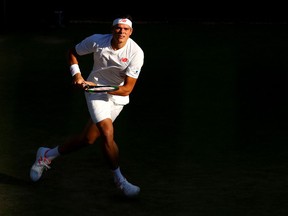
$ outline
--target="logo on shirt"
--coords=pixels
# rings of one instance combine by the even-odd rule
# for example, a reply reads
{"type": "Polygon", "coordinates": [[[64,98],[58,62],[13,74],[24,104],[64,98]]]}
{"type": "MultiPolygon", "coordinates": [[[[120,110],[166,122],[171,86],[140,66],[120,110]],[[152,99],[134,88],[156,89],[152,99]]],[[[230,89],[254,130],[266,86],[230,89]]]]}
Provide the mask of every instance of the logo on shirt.
{"type": "Polygon", "coordinates": [[[128,59],[126,58],[121,58],[121,62],[128,62],[128,59]]]}

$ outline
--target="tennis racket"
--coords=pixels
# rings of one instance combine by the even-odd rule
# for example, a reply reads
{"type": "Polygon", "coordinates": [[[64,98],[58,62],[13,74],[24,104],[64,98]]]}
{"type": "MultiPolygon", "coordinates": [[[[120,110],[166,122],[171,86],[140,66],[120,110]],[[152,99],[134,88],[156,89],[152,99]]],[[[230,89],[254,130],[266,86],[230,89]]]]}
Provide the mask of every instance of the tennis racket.
{"type": "Polygon", "coordinates": [[[117,86],[108,85],[102,86],[93,86],[87,85],[85,89],[86,92],[95,93],[106,92],[110,92],[118,90],[120,88],[117,86]]]}

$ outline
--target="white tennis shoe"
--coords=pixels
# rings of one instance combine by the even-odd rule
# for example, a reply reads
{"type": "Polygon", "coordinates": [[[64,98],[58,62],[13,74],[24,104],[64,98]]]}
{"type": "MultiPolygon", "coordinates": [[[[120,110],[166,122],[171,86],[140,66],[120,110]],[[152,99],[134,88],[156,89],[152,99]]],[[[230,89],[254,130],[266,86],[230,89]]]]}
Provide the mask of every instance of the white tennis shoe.
{"type": "Polygon", "coordinates": [[[130,197],[134,197],[138,195],[140,191],[140,188],[137,186],[130,183],[125,179],[124,180],[120,182],[116,182],[117,187],[122,191],[125,196],[130,197]]]}
{"type": "Polygon", "coordinates": [[[39,180],[40,179],[42,175],[44,170],[50,169],[49,163],[50,164],[51,162],[52,161],[45,157],[45,153],[49,150],[51,149],[49,148],[41,147],[37,150],[36,159],[36,160],[32,166],[30,172],[30,176],[31,180],[35,182],[39,180]]]}

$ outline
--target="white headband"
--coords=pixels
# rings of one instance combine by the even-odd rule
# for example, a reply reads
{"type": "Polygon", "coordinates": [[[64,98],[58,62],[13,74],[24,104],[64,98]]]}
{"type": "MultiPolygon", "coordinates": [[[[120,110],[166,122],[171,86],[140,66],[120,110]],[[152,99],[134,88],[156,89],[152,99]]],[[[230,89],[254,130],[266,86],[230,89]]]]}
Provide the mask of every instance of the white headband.
{"type": "Polygon", "coordinates": [[[113,26],[119,24],[125,24],[129,26],[131,29],[132,27],[132,23],[129,19],[125,18],[118,18],[113,21],[113,26]]]}

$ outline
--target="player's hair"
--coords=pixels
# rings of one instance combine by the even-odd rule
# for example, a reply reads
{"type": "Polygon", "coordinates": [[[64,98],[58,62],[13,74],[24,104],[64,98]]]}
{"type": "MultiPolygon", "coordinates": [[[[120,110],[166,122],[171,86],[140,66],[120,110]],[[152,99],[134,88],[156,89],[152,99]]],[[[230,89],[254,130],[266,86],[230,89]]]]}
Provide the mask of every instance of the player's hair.
{"type": "Polygon", "coordinates": [[[126,18],[130,20],[132,23],[133,21],[133,19],[131,15],[129,14],[121,14],[123,15],[119,15],[119,16],[115,18],[126,18]]]}
{"type": "Polygon", "coordinates": [[[129,14],[125,14],[127,15],[122,16],[122,18],[126,18],[130,20],[132,23],[133,21],[133,19],[131,15],[129,14]]]}

